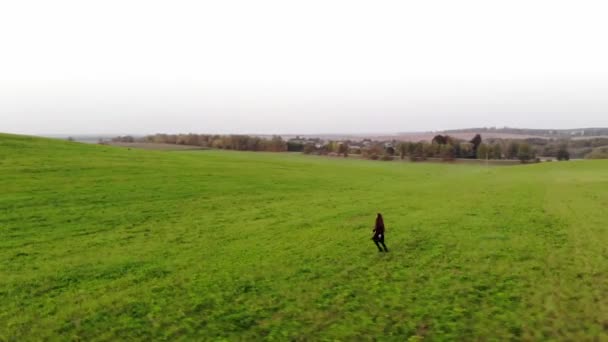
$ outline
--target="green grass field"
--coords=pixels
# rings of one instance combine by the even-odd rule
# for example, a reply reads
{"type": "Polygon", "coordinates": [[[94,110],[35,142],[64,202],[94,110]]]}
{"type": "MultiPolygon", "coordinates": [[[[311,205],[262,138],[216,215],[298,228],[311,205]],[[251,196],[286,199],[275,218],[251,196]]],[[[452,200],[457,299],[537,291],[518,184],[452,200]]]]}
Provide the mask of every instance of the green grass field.
{"type": "Polygon", "coordinates": [[[555,340],[581,341],[608,340],[608,161],[579,161],[503,167],[362,161],[284,154],[213,151],[147,151],[0,134],[0,341],[156,339],[181,340],[456,340],[555,340]],[[389,254],[378,253],[370,238],[376,212],[384,213],[389,254]]]}

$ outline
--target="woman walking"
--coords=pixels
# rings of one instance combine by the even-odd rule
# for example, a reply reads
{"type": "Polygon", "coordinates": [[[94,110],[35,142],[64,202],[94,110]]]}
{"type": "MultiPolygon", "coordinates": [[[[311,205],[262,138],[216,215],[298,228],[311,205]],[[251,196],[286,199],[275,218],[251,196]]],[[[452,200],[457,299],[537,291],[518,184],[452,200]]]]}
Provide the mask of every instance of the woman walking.
{"type": "Polygon", "coordinates": [[[388,250],[384,242],[385,228],[382,215],[378,213],[376,218],[375,227],[373,231],[374,235],[373,235],[372,239],[380,252],[388,252],[388,250]],[[383,246],[384,250],[381,248],[380,244],[383,246]]]}

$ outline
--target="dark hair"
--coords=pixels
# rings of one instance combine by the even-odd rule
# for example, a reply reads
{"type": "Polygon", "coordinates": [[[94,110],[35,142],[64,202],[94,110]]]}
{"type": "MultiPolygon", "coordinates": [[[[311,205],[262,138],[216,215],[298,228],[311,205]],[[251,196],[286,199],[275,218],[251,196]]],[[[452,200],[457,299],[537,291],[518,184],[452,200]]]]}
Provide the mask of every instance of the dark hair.
{"type": "Polygon", "coordinates": [[[378,212],[376,220],[376,224],[375,227],[378,228],[384,228],[384,224],[382,215],[379,213],[378,212]]]}

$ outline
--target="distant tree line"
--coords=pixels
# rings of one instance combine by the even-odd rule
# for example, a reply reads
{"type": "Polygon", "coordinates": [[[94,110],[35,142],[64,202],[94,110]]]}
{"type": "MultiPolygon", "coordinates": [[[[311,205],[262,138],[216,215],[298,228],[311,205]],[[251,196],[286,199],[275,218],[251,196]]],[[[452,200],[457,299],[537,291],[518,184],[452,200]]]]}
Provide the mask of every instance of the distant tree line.
{"type": "Polygon", "coordinates": [[[423,161],[431,158],[451,161],[459,158],[474,159],[504,159],[519,160],[524,163],[536,160],[536,151],[527,141],[492,141],[484,144],[481,135],[477,135],[469,141],[454,138],[447,135],[438,135],[430,142],[426,141],[414,142],[399,142],[395,141],[381,142],[368,140],[363,142],[341,141],[330,141],[323,144],[301,144],[302,153],[348,157],[349,154],[358,154],[367,159],[376,160],[392,160],[396,158],[403,159],[407,158],[412,161],[423,161]]]}
{"type": "Polygon", "coordinates": [[[557,159],[564,158],[565,156],[564,150],[568,151],[567,156],[569,158],[585,158],[595,150],[596,156],[598,150],[604,147],[608,147],[608,138],[602,137],[597,138],[585,139],[561,139],[557,140],[553,139],[549,140],[545,139],[526,139],[529,141],[537,148],[544,157],[553,157],[557,159]]]}
{"type": "Polygon", "coordinates": [[[549,137],[567,138],[574,137],[590,137],[608,135],[608,128],[588,128],[566,129],[533,129],[502,127],[503,128],[491,127],[480,127],[476,128],[469,128],[443,131],[448,134],[453,133],[473,133],[477,132],[482,133],[497,133],[510,134],[529,135],[549,137]]]}
{"type": "MultiPolygon", "coordinates": [[[[568,141],[564,140],[530,139],[517,140],[503,139],[490,139],[484,143],[478,133],[471,141],[464,141],[445,135],[437,135],[431,142],[405,143],[398,144],[398,148],[401,158],[408,156],[411,160],[423,160],[427,158],[441,158],[445,160],[452,160],[458,158],[476,159],[509,160],[519,160],[523,163],[537,160],[541,156],[547,158],[554,158],[565,161],[571,158],[572,145],[576,146],[583,145],[577,140],[568,141]]],[[[588,144],[602,146],[603,142],[599,141],[592,141],[586,140],[588,144]]],[[[590,151],[584,151],[577,157],[582,157],[590,151]]]]}
{"type": "Polygon", "coordinates": [[[589,153],[584,157],[587,159],[608,159],[608,146],[602,146],[604,147],[599,147],[595,148],[589,153]]]}
{"type": "Polygon", "coordinates": [[[426,141],[414,142],[395,142],[387,144],[376,143],[361,150],[364,158],[373,159],[390,160],[398,157],[401,159],[408,159],[412,161],[423,161],[432,158],[447,161],[451,161],[457,159],[488,159],[499,160],[503,159],[518,160],[524,163],[536,160],[536,153],[529,143],[522,141],[492,141],[484,144],[481,136],[477,135],[469,141],[454,138],[447,135],[436,135],[431,142],[426,141]]]}
{"type": "Polygon", "coordinates": [[[112,139],[113,142],[139,142],[171,144],[183,145],[232,150],[249,151],[258,151],[283,152],[288,150],[288,144],[279,136],[274,136],[267,138],[245,135],[218,135],[196,134],[156,134],[145,136],[141,138],[135,138],[131,136],[120,136],[112,139]]]}
{"type": "Polygon", "coordinates": [[[608,138],[604,137],[585,139],[548,139],[538,138],[516,139],[504,139],[492,138],[484,141],[479,133],[470,140],[458,139],[448,135],[437,135],[430,141],[410,142],[361,140],[357,141],[325,141],[319,138],[293,138],[286,141],[280,136],[264,137],[245,135],[216,135],[192,134],[155,134],[142,137],[122,136],[111,139],[115,142],[142,142],[184,145],[243,151],[301,152],[307,154],[329,155],[346,157],[352,153],[368,159],[391,160],[396,158],[407,159],[414,161],[422,161],[430,158],[448,161],[465,158],[466,159],[519,160],[523,163],[534,161],[538,158],[565,160],[572,158],[605,158],[608,147],[608,138]]]}
{"type": "MultiPolygon", "coordinates": [[[[599,128],[575,130],[537,130],[515,129],[500,129],[486,128],[484,129],[471,129],[474,131],[481,131],[509,133],[546,135],[546,138],[499,139],[498,138],[490,139],[491,143],[499,143],[504,147],[512,141],[528,143],[538,156],[546,158],[554,158],[558,160],[568,160],[571,158],[597,158],[604,154],[600,152],[604,148],[608,147],[608,137],[598,137],[595,135],[608,135],[608,129],[604,128],[599,128]]],[[[455,130],[450,132],[460,133],[470,131],[466,129],[464,130],[455,130]]]]}
{"type": "Polygon", "coordinates": [[[523,163],[529,162],[536,159],[536,153],[529,143],[522,141],[493,141],[486,143],[483,142],[481,136],[477,134],[471,141],[465,141],[446,136],[438,135],[430,143],[426,142],[403,142],[398,145],[397,150],[401,159],[408,158],[412,161],[418,161],[425,160],[429,158],[439,158],[445,161],[450,161],[458,158],[465,159],[480,159],[484,160],[488,159],[497,160],[507,159],[512,160],[519,160],[523,163]]]}

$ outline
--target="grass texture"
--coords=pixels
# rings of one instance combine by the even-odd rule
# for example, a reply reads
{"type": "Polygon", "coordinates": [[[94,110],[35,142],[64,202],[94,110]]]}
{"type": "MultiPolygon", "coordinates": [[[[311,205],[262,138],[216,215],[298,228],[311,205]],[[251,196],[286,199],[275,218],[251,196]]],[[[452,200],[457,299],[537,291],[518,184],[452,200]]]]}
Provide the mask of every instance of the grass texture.
{"type": "Polygon", "coordinates": [[[149,151],[0,134],[0,341],[55,340],[393,340],[397,341],[442,340],[608,340],[608,161],[577,161],[506,167],[364,161],[299,155],[218,151],[149,151]],[[384,214],[389,253],[378,253],[370,238],[376,212],[384,214]]]}

